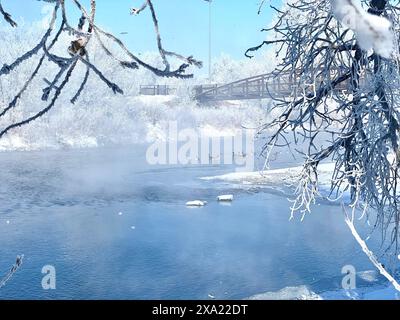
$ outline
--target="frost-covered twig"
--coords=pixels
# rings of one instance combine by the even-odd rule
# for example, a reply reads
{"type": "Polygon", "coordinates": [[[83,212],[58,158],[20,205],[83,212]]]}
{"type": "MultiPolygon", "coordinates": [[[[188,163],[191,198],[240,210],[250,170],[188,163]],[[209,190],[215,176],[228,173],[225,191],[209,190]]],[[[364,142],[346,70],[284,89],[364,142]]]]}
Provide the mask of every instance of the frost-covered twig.
{"type": "Polygon", "coordinates": [[[75,68],[78,61],[77,57],[72,60],[69,68],[63,81],[55,90],[55,92],[50,104],[40,111],[32,116],[26,119],[19,122],[14,123],[10,125],[1,131],[0,132],[0,138],[2,137],[12,129],[26,125],[39,118],[51,110],[54,106],[58,98],[61,94],[62,91],[69,81],[73,71],[75,68]]]}
{"type": "Polygon", "coordinates": [[[353,236],[363,251],[374,266],[379,270],[380,274],[386,278],[393,286],[397,291],[400,291],[400,285],[392,275],[388,273],[384,267],[378,260],[374,253],[370,250],[365,242],[361,237],[356,228],[354,224],[355,212],[355,208],[352,209],[352,216],[350,217],[343,204],[343,210],[345,213],[345,221],[353,236]]]}
{"type": "Polygon", "coordinates": [[[17,256],[15,264],[14,264],[5,276],[1,279],[0,280],[0,289],[6,285],[6,284],[19,269],[22,266],[24,255],[19,255],[21,256],[17,256]]]}
{"type": "Polygon", "coordinates": [[[17,23],[12,19],[11,15],[4,10],[1,3],[1,0],[0,1],[0,12],[3,16],[6,21],[13,27],[17,27],[17,23]]]}

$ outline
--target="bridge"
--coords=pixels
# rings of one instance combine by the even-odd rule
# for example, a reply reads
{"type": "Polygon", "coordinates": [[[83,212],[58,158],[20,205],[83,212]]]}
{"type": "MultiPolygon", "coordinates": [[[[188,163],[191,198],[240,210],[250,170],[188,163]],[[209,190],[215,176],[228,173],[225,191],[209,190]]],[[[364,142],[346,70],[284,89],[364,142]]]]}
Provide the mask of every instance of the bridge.
{"type": "Polygon", "coordinates": [[[264,74],[236,81],[225,85],[203,86],[197,86],[194,88],[195,92],[195,96],[197,100],[202,102],[207,101],[240,100],[246,100],[270,98],[277,95],[282,96],[286,96],[292,92],[292,82],[286,77],[274,77],[270,74],[264,74]]]}
{"type": "MultiPolygon", "coordinates": [[[[293,93],[293,86],[297,81],[291,77],[289,73],[278,76],[272,73],[268,73],[236,81],[228,84],[222,85],[215,84],[211,85],[202,85],[194,86],[193,90],[195,99],[201,102],[233,100],[244,100],[287,97],[293,93]]],[[[170,95],[175,93],[177,89],[167,85],[155,85],[151,86],[140,86],[140,94],[145,95],[170,95]]],[[[305,81],[304,86],[304,90],[309,93],[315,91],[313,85],[314,81],[310,81],[309,85],[305,81]]],[[[348,85],[344,84],[339,90],[346,90],[348,85]]]]}

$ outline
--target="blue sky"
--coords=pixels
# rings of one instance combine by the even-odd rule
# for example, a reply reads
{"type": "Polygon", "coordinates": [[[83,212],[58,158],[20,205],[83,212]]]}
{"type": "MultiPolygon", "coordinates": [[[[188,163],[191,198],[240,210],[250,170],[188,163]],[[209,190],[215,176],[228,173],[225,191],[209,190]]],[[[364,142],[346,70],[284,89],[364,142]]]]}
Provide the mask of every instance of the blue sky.
{"type": "MultiPolygon", "coordinates": [[[[212,36],[213,58],[225,52],[235,58],[241,58],[247,48],[258,44],[264,39],[265,35],[259,31],[270,23],[272,11],[266,6],[261,15],[257,14],[260,0],[213,0],[212,7],[212,36]]],[[[176,51],[185,55],[193,54],[197,58],[205,62],[206,70],[208,58],[208,3],[203,0],[153,0],[154,4],[158,13],[161,31],[165,47],[169,50],[176,51]]],[[[137,16],[131,16],[128,11],[132,7],[138,7],[144,0],[97,0],[98,6],[97,24],[117,34],[128,31],[128,35],[119,35],[132,51],[139,53],[156,50],[156,44],[151,19],[148,10],[137,16]]],[[[29,22],[42,19],[41,12],[44,2],[32,0],[2,0],[3,6],[18,20],[23,17],[25,21],[29,22]]],[[[279,6],[280,0],[272,0],[273,4],[279,6]]],[[[88,4],[90,0],[82,0],[83,4],[88,4]]]]}

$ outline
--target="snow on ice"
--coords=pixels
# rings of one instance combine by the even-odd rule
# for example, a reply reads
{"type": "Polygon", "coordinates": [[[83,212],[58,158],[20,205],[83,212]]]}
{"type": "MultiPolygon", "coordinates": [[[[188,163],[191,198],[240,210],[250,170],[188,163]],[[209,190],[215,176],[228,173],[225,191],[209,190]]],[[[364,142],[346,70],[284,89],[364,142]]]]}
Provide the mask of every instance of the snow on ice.
{"type": "Polygon", "coordinates": [[[218,201],[223,202],[232,202],[234,197],[233,195],[220,195],[222,196],[218,196],[217,199],[218,201]]]}
{"type": "Polygon", "coordinates": [[[207,203],[207,201],[195,200],[194,201],[190,201],[186,203],[186,206],[189,207],[201,207],[206,205],[207,203]]]}

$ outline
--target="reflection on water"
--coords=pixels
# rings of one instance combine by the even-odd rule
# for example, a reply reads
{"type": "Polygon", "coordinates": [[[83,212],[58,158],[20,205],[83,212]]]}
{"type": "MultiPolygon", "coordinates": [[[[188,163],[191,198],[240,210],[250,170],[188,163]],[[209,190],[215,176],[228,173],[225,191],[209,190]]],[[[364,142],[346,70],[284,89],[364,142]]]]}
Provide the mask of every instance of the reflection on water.
{"type": "Polygon", "coordinates": [[[25,254],[24,266],[0,292],[0,298],[71,299],[208,299],[210,294],[218,299],[240,299],[262,292],[278,290],[287,286],[324,283],[325,290],[338,281],[325,283],[325,279],[338,279],[344,265],[351,264],[361,271],[371,267],[350,236],[338,207],[321,205],[303,222],[289,220],[289,204],[286,198],[278,194],[258,189],[241,190],[231,185],[202,181],[199,177],[221,174],[231,171],[229,167],[202,166],[192,167],[147,167],[143,157],[145,152],[139,147],[128,149],[101,149],[91,150],[0,154],[0,244],[0,273],[6,273],[18,254],[25,254]],[[41,287],[41,270],[44,265],[54,265],[57,272],[57,290],[44,292],[41,287]],[[234,193],[235,201],[229,206],[219,204],[215,199],[219,194],[234,193]],[[195,199],[207,200],[209,204],[202,208],[187,208],[184,203],[195,199]]]}

